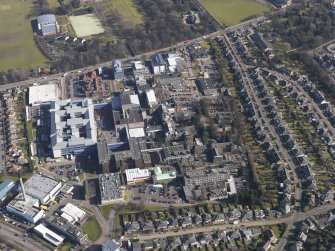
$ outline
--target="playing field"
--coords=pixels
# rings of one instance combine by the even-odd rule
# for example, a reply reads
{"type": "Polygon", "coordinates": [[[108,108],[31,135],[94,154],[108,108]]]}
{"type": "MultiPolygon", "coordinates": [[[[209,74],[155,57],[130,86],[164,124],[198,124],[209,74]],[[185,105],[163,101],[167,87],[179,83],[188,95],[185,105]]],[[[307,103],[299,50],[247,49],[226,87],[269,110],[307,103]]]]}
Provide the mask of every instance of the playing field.
{"type": "Polygon", "coordinates": [[[87,15],[71,16],[69,18],[77,36],[80,37],[85,37],[93,35],[100,34],[104,32],[104,29],[100,21],[95,14],[85,14],[87,15]]]}
{"type": "Polygon", "coordinates": [[[31,21],[27,18],[32,6],[33,0],[1,0],[0,3],[0,71],[5,71],[9,69],[20,68],[24,69],[33,67],[44,66],[47,64],[47,59],[44,57],[36,46],[33,38],[33,34],[31,25],[31,21]]]}
{"type": "Polygon", "coordinates": [[[143,18],[141,14],[138,11],[135,5],[132,0],[105,0],[104,3],[105,9],[112,13],[114,12],[118,12],[122,17],[123,22],[133,25],[139,24],[143,23],[143,18]]]}
{"type": "Polygon", "coordinates": [[[248,18],[260,15],[266,13],[268,10],[268,8],[256,2],[256,0],[198,0],[202,5],[221,25],[230,26],[240,23],[247,20],[248,18]]]}

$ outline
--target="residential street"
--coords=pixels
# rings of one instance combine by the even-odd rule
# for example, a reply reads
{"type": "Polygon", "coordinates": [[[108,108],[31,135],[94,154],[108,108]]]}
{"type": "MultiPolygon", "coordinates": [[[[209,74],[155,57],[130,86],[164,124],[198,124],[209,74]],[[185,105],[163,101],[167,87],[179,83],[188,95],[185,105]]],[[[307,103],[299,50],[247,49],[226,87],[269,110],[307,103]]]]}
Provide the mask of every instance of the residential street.
{"type": "MultiPolygon", "coordinates": [[[[138,239],[142,241],[150,240],[160,238],[164,238],[183,235],[184,234],[193,234],[205,232],[208,233],[214,231],[218,229],[223,230],[227,229],[245,227],[266,226],[280,224],[284,223],[293,225],[295,223],[305,219],[314,215],[324,213],[330,210],[335,209],[335,203],[325,205],[312,209],[307,212],[299,212],[294,213],[289,216],[282,218],[270,220],[252,221],[239,223],[235,225],[228,224],[218,225],[213,225],[194,228],[187,229],[176,232],[170,232],[170,231],[163,233],[153,233],[145,235],[136,235],[129,237],[124,238],[126,239],[138,239]]],[[[277,250],[282,250],[281,248],[277,250]]]]}

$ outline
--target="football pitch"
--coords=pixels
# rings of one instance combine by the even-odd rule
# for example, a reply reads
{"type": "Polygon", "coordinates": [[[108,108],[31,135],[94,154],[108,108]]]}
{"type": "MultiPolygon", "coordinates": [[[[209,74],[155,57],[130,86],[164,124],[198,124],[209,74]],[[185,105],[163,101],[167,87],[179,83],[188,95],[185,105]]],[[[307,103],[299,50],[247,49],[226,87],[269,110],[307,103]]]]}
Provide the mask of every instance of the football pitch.
{"type": "Polygon", "coordinates": [[[247,20],[249,18],[261,15],[267,12],[269,8],[260,4],[254,0],[199,0],[200,4],[215,18],[218,23],[225,26],[232,26],[247,20]]]}
{"type": "Polygon", "coordinates": [[[14,69],[18,68],[25,69],[47,65],[48,61],[42,54],[35,44],[34,37],[31,25],[31,21],[28,17],[31,11],[33,0],[1,0],[0,3],[0,71],[6,71],[9,69],[14,69]]]}
{"type": "Polygon", "coordinates": [[[102,26],[100,21],[95,14],[85,14],[87,15],[74,16],[70,16],[69,18],[77,36],[80,37],[85,37],[93,35],[100,34],[104,32],[104,28],[102,26]]]}

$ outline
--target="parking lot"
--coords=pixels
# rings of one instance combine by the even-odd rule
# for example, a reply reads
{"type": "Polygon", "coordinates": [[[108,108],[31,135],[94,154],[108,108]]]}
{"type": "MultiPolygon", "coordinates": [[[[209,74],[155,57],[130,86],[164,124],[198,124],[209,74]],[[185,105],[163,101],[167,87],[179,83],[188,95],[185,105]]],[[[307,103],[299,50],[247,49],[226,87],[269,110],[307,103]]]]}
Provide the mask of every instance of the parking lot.
{"type": "Polygon", "coordinates": [[[131,191],[132,193],[132,200],[136,201],[143,200],[141,201],[146,201],[154,203],[175,204],[181,203],[183,201],[179,198],[178,193],[174,187],[170,187],[170,188],[166,190],[161,186],[157,185],[153,185],[149,184],[151,185],[146,185],[134,187],[131,191]]]}
{"type": "Polygon", "coordinates": [[[49,170],[54,173],[65,178],[66,179],[71,180],[80,181],[79,174],[80,176],[81,171],[79,167],[79,164],[68,164],[66,165],[59,165],[50,167],[50,169],[49,170]]]}

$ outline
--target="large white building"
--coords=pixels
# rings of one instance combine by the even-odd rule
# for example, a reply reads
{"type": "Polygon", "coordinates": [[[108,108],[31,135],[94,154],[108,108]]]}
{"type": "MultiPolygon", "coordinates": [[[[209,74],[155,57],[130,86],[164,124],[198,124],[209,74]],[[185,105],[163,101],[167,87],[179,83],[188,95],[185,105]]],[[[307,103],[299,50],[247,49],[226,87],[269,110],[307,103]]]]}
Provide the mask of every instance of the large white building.
{"type": "Polygon", "coordinates": [[[97,130],[94,115],[94,107],[91,99],[84,99],[82,100],[77,100],[73,101],[69,100],[63,100],[51,102],[50,116],[51,118],[51,143],[53,154],[55,158],[71,154],[76,155],[85,152],[92,151],[96,148],[97,138],[97,130]]]}
{"type": "Polygon", "coordinates": [[[128,184],[133,184],[139,181],[145,180],[149,178],[150,178],[150,173],[148,169],[144,169],[134,168],[133,169],[129,169],[125,170],[126,177],[127,183],[128,184]]]}
{"type": "Polygon", "coordinates": [[[53,245],[58,246],[64,241],[65,237],[59,235],[54,232],[48,228],[43,224],[42,223],[34,227],[34,231],[41,236],[46,240],[53,244],[53,245]]]}
{"type": "Polygon", "coordinates": [[[29,104],[32,105],[37,105],[41,103],[47,102],[54,101],[58,99],[58,89],[56,84],[48,84],[46,85],[38,85],[30,86],[29,89],[29,104]]]}
{"type": "Polygon", "coordinates": [[[67,220],[69,223],[74,224],[83,220],[86,216],[86,212],[74,205],[70,203],[68,203],[60,210],[61,212],[61,217],[67,220]]]}
{"type": "Polygon", "coordinates": [[[26,181],[24,185],[25,191],[26,194],[40,201],[41,204],[45,204],[49,202],[52,198],[56,196],[60,190],[62,186],[61,182],[53,179],[49,177],[38,174],[35,173],[30,179],[26,181]]]}

